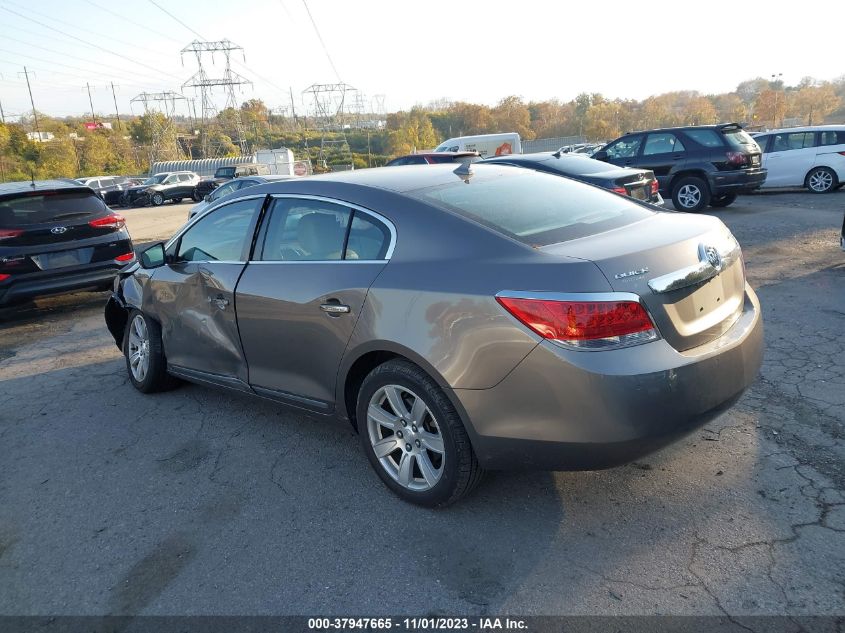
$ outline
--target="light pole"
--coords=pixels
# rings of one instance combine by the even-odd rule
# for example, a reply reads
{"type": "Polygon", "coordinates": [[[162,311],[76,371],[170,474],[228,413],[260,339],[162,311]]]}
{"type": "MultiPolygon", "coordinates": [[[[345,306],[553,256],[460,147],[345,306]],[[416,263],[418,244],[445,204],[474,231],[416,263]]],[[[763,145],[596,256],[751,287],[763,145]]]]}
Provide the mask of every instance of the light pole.
{"type": "MultiPolygon", "coordinates": [[[[778,105],[779,90],[775,89],[775,103],[773,115],[773,127],[778,128],[777,121],[778,109],[778,105]]],[[[783,73],[771,74],[772,82],[773,84],[782,83],[781,78],[783,73]]]]}

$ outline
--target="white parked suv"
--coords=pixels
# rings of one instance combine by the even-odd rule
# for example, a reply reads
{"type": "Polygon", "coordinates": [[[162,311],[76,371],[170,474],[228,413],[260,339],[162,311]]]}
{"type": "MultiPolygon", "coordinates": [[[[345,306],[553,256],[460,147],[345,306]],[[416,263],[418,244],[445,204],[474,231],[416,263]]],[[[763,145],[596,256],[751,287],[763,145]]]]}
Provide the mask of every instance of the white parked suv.
{"type": "Polygon", "coordinates": [[[845,126],[835,126],[831,125],[793,128],[768,131],[754,135],[755,141],[760,145],[762,152],[762,166],[769,171],[762,188],[791,187],[805,187],[810,191],[816,193],[827,193],[845,185],[845,126]]]}

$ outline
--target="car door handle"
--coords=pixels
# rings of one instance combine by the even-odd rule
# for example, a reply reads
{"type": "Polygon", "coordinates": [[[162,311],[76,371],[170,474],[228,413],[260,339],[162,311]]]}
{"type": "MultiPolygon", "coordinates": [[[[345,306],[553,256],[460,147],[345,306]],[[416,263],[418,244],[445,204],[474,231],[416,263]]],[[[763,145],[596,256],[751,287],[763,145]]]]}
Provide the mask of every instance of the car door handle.
{"type": "Polygon", "coordinates": [[[350,306],[342,304],[336,303],[325,303],[320,305],[320,309],[330,315],[338,315],[342,314],[349,313],[351,310],[350,306]]]}
{"type": "Polygon", "coordinates": [[[673,160],[679,160],[684,158],[684,155],[674,155],[673,158],[673,160]]]}
{"type": "Polygon", "coordinates": [[[209,303],[213,303],[221,310],[225,310],[229,303],[229,300],[221,296],[215,298],[209,297],[209,303]]]}

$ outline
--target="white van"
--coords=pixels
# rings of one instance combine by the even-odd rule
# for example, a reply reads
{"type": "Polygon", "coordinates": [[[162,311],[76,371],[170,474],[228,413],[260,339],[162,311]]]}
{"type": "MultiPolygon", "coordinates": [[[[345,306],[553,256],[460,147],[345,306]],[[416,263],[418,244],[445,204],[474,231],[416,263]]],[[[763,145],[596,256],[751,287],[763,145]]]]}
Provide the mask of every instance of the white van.
{"type": "Polygon", "coordinates": [[[762,166],[769,171],[762,188],[793,187],[805,187],[813,193],[826,193],[845,185],[845,126],[822,126],[800,127],[769,131],[753,135],[762,151],[762,166]]]}
{"type": "Polygon", "coordinates": [[[457,137],[449,139],[440,144],[434,151],[436,152],[477,151],[482,158],[505,155],[522,153],[521,140],[518,133],[501,133],[499,134],[491,134],[457,137]]]}

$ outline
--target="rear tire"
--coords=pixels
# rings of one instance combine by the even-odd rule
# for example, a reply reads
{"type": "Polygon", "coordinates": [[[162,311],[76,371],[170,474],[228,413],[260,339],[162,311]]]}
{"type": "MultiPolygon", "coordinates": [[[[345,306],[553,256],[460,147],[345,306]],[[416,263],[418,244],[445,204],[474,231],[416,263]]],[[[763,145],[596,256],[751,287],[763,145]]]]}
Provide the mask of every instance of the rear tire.
{"type": "Polygon", "coordinates": [[[694,212],[700,211],[708,206],[711,196],[708,185],[705,180],[698,177],[691,176],[682,178],[675,183],[672,190],[672,199],[674,207],[679,211],[694,212]]]}
{"type": "Polygon", "coordinates": [[[160,326],[157,322],[138,310],[132,310],[127,319],[122,346],[129,378],[135,388],[146,394],[164,391],[174,388],[179,384],[179,380],[167,373],[167,364],[163,349],[160,326]]]}
{"type": "Polygon", "coordinates": [[[159,206],[163,205],[165,200],[163,194],[157,192],[150,195],[150,202],[152,206],[159,206]]]}
{"type": "Polygon", "coordinates": [[[732,194],[725,194],[711,198],[710,206],[716,208],[723,208],[728,206],[732,204],[737,198],[737,194],[730,193],[732,194]]]}
{"type": "Polygon", "coordinates": [[[375,368],[364,380],[358,395],[356,411],[360,440],[370,463],[387,487],[404,500],[425,507],[446,506],[469,494],[479,483],[483,474],[460,417],[452,404],[434,380],[414,364],[404,360],[391,360],[375,368]]]}
{"type": "Polygon", "coordinates": [[[837,176],[834,171],[826,167],[816,167],[809,172],[805,179],[805,186],[810,192],[819,194],[833,192],[839,185],[837,176]]]}

